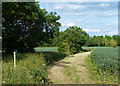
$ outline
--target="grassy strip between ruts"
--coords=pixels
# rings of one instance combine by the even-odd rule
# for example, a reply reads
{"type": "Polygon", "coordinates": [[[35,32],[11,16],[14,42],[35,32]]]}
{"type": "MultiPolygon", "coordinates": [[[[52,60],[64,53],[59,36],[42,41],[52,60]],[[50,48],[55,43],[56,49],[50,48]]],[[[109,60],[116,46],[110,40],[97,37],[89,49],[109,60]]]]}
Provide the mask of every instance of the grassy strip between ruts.
{"type": "Polygon", "coordinates": [[[87,61],[85,61],[88,66],[87,66],[89,70],[89,75],[90,79],[94,82],[92,83],[99,84],[118,84],[118,76],[112,76],[114,75],[106,76],[102,75],[96,70],[98,70],[97,65],[93,62],[92,61],[90,57],[92,55],[89,55],[86,60],[87,61]]]}
{"type": "Polygon", "coordinates": [[[77,70],[78,69],[74,66],[71,67],[66,67],[64,70],[64,72],[69,78],[73,83],[74,84],[79,84],[80,82],[80,75],[79,77],[78,72],[81,72],[77,70]]]}

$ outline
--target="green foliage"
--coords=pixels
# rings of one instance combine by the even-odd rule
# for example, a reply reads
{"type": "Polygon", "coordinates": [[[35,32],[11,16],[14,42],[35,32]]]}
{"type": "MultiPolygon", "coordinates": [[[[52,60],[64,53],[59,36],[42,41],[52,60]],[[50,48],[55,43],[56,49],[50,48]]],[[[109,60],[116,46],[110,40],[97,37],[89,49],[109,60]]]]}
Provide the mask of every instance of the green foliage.
{"type": "Polygon", "coordinates": [[[45,59],[47,63],[47,65],[51,65],[55,62],[60,60],[66,57],[68,55],[66,53],[58,52],[43,52],[44,56],[45,54],[45,59]]]}
{"type": "Polygon", "coordinates": [[[88,34],[79,27],[75,26],[74,26],[67,28],[65,31],[60,33],[59,40],[59,48],[57,48],[61,51],[63,51],[70,52],[72,54],[80,52],[80,50],[83,48],[81,48],[85,43],[88,37],[88,34]]]}
{"type": "Polygon", "coordinates": [[[103,37],[104,36],[96,36],[98,37],[94,37],[94,41],[92,42],[96,43],[94,44],[100,46],[104,46],[103,37]]]}
{"type": "Polygon", "coordinates": [[[116,47],[117,45],[116,40],[115,42],[112,38],[110,41],[110,47],[116,47]]]}
{"type": "Polygon", "coordinates": [[[42,53],[38,53],[34,54],[30,53],[24,54],[18,53],[17,58],[16,64],[16,68],[13,67],[14,63],[13,65],[13,56],[9,55],[5,55],[3,56],[2,73],[2,80],[3,84],[47,84],[45,83],[49,82],[47,78],[47,74],[46,71],[47,65],[50,65],[54,63],[54,62],[59,60],[62,59],[67,56],[67,54],[58,52],[44,52],[42,53]]]}
{"type": "Polygon", "coordinates": [[[116,42],[119,47],[120,45],[120,36],[118,35],[113,35],[113,37],[112,37],[116,42]]]}
{"type": "Polygon", "coordinates": [[[116,75],[118,72],[118,67],[119,69],[118,62],[119,62],[118,59],[118,47],[114,48],[99,48],[94,50],[91,54],[91,58],[93,63],[94,61],[96,65],[97,65],[99,73],[102,75],[110,75],[108,74],[116,75]]]}
{"type": "Polygon", "coordinates": [[[109,41],[113,38],[110,36],[105,35],[105,38],[109,41]]]}
{"type": "Polygon", "coordinates": [[[86,46],[97,46],[107,47],[111,46],[109,47],[114,47],[119,46],[119,44],[120,36],[116,35],[113,35],[113,37],[105,35],[105,37],[101,36],[99,36],[89,37],[89,41],[88,39],[85,45],[86,46]]]}
{"type": "Polygon", "coordinates": [[[45,84],[47,81],[47,75],[45,71],[46,67],[46,62],[43,56],[44,56],[43,54],[37,55],[39,54],[20,54],[19,53],[18,58],[23,57],[25,57],[24,60],[20,59],[17,60],[17,66],[15,69],[13,66],[13,62],[12,60],[8,60],[10,61],[8,62],[3,61],[2,70],[2,76],[3,84],[45,84]]]}
{"type": "MultiPolygon", "coordinates": [[[[2,4],[2,11],[3,9],[2,16],[2,27],[4,28],[3,31],[3,47],[4,51],[8,53],[12,53],[14,50],[18,50],[20,52],[33,52],[35,47],[39,45],[41,46],[45,43],[51,45],[53,41],[51,40],[58,36],[59,32],[59,26],[61,26],[61,24],[57,21],[61,18],[60,17],[56,12],[52,12],[48,13],[45,9],[40,9],[39,4],[35,2],[25,2],[15,3],[5,2],[3,3],[2,4]]],[[[54,46],[57,42],[57,40],[55,38],[54,43],[55,41],[54,46]]]]}

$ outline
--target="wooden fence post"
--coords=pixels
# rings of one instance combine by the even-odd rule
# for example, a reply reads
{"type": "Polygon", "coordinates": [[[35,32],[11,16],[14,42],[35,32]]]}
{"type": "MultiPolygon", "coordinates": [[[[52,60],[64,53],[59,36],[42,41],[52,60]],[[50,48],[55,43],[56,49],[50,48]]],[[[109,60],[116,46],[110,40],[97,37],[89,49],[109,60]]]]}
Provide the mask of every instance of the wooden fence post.
{"type": "Polygon", "coordinates": [[[16,61],[17,51],[12,52],[14,53],[14,67],[16,67],[16,61]]]}

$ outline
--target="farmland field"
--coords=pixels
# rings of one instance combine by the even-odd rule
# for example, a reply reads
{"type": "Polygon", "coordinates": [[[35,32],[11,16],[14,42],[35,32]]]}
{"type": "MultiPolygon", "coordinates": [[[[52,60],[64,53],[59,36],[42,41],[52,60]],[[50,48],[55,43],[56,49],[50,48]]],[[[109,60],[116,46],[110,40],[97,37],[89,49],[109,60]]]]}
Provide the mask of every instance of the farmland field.
{"type": "Polygon", "coordinates": [[[91,62],[96,65],[97,68],[94,70],[98,71],[99,75],[109,78],[111,77],[115,77],[113,79],[115,80],[112,82],[117,82],[118,75],[119,71],[118,72],[119,66],[118,65],[120,62],[118,60],[118,48],[120,47],[112,48],[108,48],[110,47],[104,48],[106,47],[103,47],[99,48],[94,48],[94,49],[90,56],[91,62]]]}
{"type": "Polygon", "coordinates": [[[84,49],[98,49],[107,48],[111,48],[109,47],[81,47],[84,49]]]}
{"type": "Polygon", "coordinates": [[[58,47],[36,47],[34,48],[36,52],[49,51],[58,51],[58,47]]]}
{"type": "Polygon", "coordinates": [[[109,71],[114,72],[118,70],[118,48],[100,48],[102,49],[99,48],[97,49],[96,49],[91,53],[91,57],[92,61],[94,61],[97,65],[99,69],[99,70],[103,71],[103,70],[107,71],[105,70],[111,70],[109,71]]]}

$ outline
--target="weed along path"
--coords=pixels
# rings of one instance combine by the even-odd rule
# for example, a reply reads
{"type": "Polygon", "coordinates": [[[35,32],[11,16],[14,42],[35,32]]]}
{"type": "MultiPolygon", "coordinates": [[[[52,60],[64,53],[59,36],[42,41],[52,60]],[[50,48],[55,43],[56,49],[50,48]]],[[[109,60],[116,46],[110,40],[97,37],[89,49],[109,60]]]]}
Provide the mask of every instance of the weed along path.
{"type": "Polygon", "coordinates": [[[56,65],[51,66],[48,70],[48,77],[51,81],[52,82],[55,84],[92,84],[92,83],[89,78],[88,71],[87,67],[86,66],[85,60],[91,52],[82,52],[84,53],[80,53],[73,55],[70,56],[65,58],[64,59],[59,61],[54,64],[56,65]]]}

